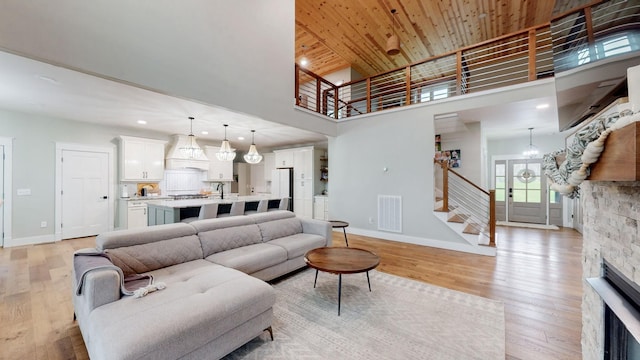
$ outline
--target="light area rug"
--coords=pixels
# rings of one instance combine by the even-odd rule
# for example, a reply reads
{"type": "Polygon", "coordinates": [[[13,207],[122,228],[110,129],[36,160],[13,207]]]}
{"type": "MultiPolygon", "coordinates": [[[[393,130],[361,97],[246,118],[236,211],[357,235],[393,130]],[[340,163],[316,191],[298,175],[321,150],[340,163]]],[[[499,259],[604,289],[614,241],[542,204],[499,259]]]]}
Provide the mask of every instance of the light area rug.
{"type": "Polygon", "coordinates": [[[528,223],[512,222],[502,221],[498,221],[497,220],[496,225],[501,226],[517,227],[528,228],[538,229],[555,230],[559,230],[559,227],[555,225],[537,224],[528,223]]]}
{"type": "Polygon", "coordinates": [[[366,273],[342,275],[342,297],[341,316],[337,312],[337,291],[338,275],[319,272],[317,287],[313,288],[315,270],[307,269],[273,284],[277,295],[274,311],[274,341],[265,333],[228,355],[225,359],[446,359],[505,359],[505,333],[504,306],[501,302],[443,288],[375,271],[370,272],[372,292],[368,291],[366,273]]]}

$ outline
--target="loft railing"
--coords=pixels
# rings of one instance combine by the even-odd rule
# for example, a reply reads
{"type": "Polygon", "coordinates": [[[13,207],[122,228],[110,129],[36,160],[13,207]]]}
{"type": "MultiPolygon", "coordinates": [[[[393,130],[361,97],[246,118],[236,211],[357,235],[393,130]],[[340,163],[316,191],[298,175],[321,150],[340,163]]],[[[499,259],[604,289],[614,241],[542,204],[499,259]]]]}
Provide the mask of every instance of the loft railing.
{"type": "Polygon", "coordinates": [[[640,50],[640,31],[634,30],[640,27],[640,4],[636,1],[613,0],[609,1],[601,0],[557,16],[551,22],[433,57],[420,62],[363,79],[346,83],[338,86],[295,64],[295,91],[296,105],[338,119],[403,106],[422,103],[537,80],[585,63],[625,52],[640,50]],[[620,31],[629,33],[628,46],[617,40],[620,31]]]}
{"type": "Polygon", "coordinates": [[[296,65],[296,105],[338,119],[408,105],[426,102],[524,82],[547,76],[553,75],[553,62],[549,24],[539,27],[502,37],[453,52],[434,57],[421,62],[393,70],[364,79],[350,82],[337,86],[310,71],[296,65]]]}
{"type": "Polygon", "coordinates": [[[435,171],[434,172],[439,178],[437,182],[440,182],[441,190],[439,196],[442,205],[435,210],[450,213],[449,219],[459,222],[463,222],[466,226],[463,232],[480,236],[486,239],[479,239],[478,244],[495,247],[496,232],[495,199],[495,190],[484,190],[454,170],[449,168],[448,161],[434,161],[435,171]]]}
{"type": "Polygon", "coordinates": [[[554,64],[557,72],[564,71],[613,56],[640,50],[640,2],[636,0],[632,1],[622,0],[612,0],[586,6],[570,13],[558,16],[551,23],[551,28],[553,43],[554,64]]]}

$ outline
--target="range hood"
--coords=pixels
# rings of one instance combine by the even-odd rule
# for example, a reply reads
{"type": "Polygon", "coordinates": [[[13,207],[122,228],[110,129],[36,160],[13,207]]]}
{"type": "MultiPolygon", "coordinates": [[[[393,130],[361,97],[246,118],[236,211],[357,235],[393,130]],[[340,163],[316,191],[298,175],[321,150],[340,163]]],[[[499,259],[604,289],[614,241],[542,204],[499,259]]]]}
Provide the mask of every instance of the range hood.
{"type": "MultiPolygon", "coordinates": [[[[166,155],[165,162],[165,168],[170,170],[171,169],[196,168],[202,170],[209,170],[209,161],[203,151],[195,158],[190,158],[180,149],[191,145],[191,139],[186,135],[173,135],[173,140],[166,155]]],[[[195,141],[194,139],[194,144],[199,147],[195,141]]]]}

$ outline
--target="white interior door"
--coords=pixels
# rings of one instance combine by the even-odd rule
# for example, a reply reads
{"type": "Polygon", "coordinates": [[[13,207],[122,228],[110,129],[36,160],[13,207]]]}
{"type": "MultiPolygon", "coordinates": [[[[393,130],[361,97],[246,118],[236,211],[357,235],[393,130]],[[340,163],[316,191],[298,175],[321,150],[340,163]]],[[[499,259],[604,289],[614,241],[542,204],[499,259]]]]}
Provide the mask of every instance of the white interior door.
{"type": "Polygon", "coordinates": [[[508,220],[514,222],[520,222],[542,224],[546,224],[546,191],[547,187],[546,183],[546,179],[541,172],[541,159],[523,159],[521,160],[510,160],[508,167],[509,197],[508,220]]]}
{"type": "Polygon", "coordinates": [[[62,192],[61,201],[62,239],[81,237],[95,235],[108,231],[109,213],[109,177],[108,153],[68,150],[62,150],[62,192]]]}

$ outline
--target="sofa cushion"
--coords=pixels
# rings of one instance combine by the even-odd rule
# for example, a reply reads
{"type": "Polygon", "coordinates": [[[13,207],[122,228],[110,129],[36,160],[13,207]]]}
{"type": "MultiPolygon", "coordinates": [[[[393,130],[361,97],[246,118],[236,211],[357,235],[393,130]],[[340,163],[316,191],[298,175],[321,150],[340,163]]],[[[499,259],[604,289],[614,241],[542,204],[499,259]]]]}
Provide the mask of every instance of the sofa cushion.
{"type": "Polygon", "coordinates": [[[96,238],[96,245],[98,250],[112,249],[127,246],[146,244],[164,240],[183,237],[196,234],[194,227],[184,223],[176,223],[174,224],[167,224],[145,227],[143,230],[139,229],[132,229],[112,231],[99,234],[96,238]]]}
{"type": "Polygon", "coordinates": [[[203,232],[225,228],[253,224],[256,222],[252,219],[245,216],[232,216],[234,217],[219,218],[207,219],[203,220],[199,220],[191,222],[190,224],[198,233],[203,232]]]}
{"type": "Polygon", "coordinates": [[[262,236],[262,241],[267,242],[275,239],[292,235],[299,233],[302,233],[302,224],[298,218],[292,217],[294,218],[289,218],[265,222],[257,224],[260,229],[262,236]]]}
{"type": "Polygon", "coordinates": [[[275,294],[273,288],[264,282],[235,270],[209,263],[208,267],[202,265],[201,259],[192,269],[188,263],[177,265],[180,269],[172,273],[173,279],[163,276],[165,269],[150,273],[159,281],[167,281],[167,288],[141,298],[125,297],[118,301],[97,308],[90,314],[88,323],[90,338],[91,357],[98,359],[174,359],[181,358],[249,320],[270,310],[275,302],[275,294]]]}
{"type": "Polygon", "coordinates": [[[183,237],[130,246],[126,246],[104,250],[114,264],[122,269],[125,275],[138,274],[147,272],[197,259],[201,259],[204,257],[200,241],[196,235],[192,235],[183,237]]]}
{"type": "Polygon", "coordinates": [[[220,252],[262,242],[262,238],[260,230],[257,225],[253,224],[251,225],[237,226],[228,228],[224,228],[198,233],[202,247],[204,257],[220,252]]]}
{"type": "Polygon", "coordinates": [[[278,264],[287,260],[287,251],[282,247],[274,245],[260,243],[246,246],[221,252],[206,257],[206,260],[250,274],[268,267],[278,264]]]}
{"type": "Polygon", "coordinates": [[[246,216],[250,218],[257,224],[265,222],[271,221],[288,218],[292,218],[296,216],[293,212],[285,210],[274,210],[276,211],[271,211],[263,213],[250,214],[250,215],[246,216]]]}
{"type": "Polygon", "coordinates": [[[266,243],[283,247],[287,252],[288,259],[292,259],[303,255],[308,251],[317,248],[325,246],[326,240],[323,236],[312,234],[299,233],[285,237],[275,239],[266,243]]]}

